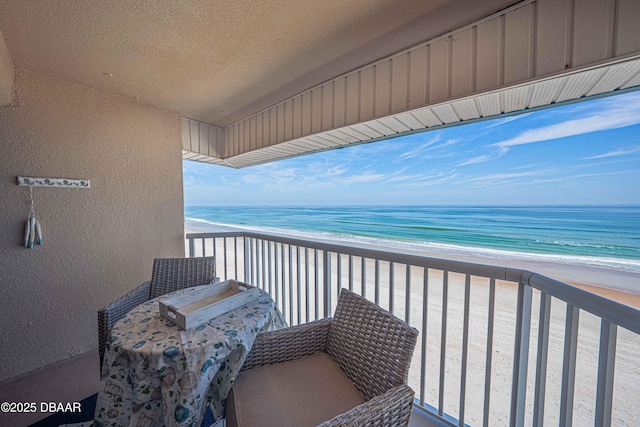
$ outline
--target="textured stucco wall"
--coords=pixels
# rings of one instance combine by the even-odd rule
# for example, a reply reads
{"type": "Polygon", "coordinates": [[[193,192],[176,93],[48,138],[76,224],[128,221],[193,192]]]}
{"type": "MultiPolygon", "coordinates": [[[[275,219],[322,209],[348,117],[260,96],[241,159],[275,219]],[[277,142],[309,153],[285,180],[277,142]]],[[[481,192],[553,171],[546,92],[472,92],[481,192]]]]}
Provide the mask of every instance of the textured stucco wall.
{"type": "Polygon", "coordinates": [[[144,105],[101,91],[65,82],[27,71],[17,70],[15,80],[17,99],[11,106],[0,107],[0,381],[98,347],[96,310],[150,277],[153,257],[184,256],[183,229],[183,201],[180,116],[176,113],[144,105]],[[30,250],[20,246],[24,224],[29,208],[29,190],[16,185],[17,175],[23,176],[91,179],[91,189],[34,188],[36,214],[43,226],[44,245],[30,250]]]}
{"type": "Polygon", "coordinates": [[[4,105],[10,103],[11,99],[11,93],[13,81],[13,64],[8,50],[1,32],[0,33],[0,105],[4,105]]]}

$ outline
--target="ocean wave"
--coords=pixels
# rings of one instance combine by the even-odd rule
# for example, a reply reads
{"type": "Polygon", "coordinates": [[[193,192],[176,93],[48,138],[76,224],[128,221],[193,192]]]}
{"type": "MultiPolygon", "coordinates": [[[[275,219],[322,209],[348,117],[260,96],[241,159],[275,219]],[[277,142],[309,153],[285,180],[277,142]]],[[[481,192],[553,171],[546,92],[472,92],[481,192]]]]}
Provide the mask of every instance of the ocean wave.
{"type": "Polygon", "coordinates": [[[599,244],[576,242],[571,241],[551,240],[534,240],[538,243],[555,245],[562,246],[576,247],[585,248],[607,249],[611,249],[615,250],[620,248],[618,246],[610,245],[599,244]]]}
{"type": "Polygon", "coordinates": [[[354,243],[388,249],[396,249],[463,256],[476,256],[500,260],[525,261],[533,261],[578,266],[600,267],[636,273],[640,273],[640,260],[634,260],[618,258],[560,254],[546,254],[514,251],[431,242],[412,242],[372,237],[366,237],[318,231],[307,231],[270,227],[230,224],[205,220],[198,218],[185,218],[185,222],[192,221],[197,228],[203,227],[209,231],[215,231],[221,227],[271,234],[284,235],[308,239],[345,243],[354,243]]]}

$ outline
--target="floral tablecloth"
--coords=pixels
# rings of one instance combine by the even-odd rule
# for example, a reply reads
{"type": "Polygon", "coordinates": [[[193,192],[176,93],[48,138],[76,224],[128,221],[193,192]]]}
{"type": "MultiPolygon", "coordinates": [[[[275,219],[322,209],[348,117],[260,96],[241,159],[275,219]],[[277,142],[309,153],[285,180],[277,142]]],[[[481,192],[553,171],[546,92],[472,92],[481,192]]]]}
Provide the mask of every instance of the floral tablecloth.
{"type": "Polygon", "coordinates": [[[251,303],[231,311],[195,328],[186,331],[160,316],[158,301],[197,290],[200,286],[179,291],[156,298],[135,308],[115,324],[108,340],[101,375],[101,382],[96,407],[94,424],[98,426],[133,426],[140,427],[163,426],[199,426],[208,404],[217,422],[223,415],[228,394],[239,371],[259,332],[279,329],[286,326],[283,317],[268,294],[261,290],[257,299],[251,303]]]}

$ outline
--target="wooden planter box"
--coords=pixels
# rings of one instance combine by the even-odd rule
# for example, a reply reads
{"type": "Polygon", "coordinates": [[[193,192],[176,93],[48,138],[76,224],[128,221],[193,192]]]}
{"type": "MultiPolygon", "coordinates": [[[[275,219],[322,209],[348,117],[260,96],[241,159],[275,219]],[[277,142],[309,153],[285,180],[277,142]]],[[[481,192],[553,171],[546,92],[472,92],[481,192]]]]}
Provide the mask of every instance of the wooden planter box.
{"type": "Polygon", "coordinates": [[[259,290],[253,286],[233,280],[228,280],[221,283],[206,286],[199,290],[185,295],[164,300],[159,302],[159,310],[161,315],[168,320],[187,330],[204,323],[227,312],[244,305],[257,298],[259,290]]]}

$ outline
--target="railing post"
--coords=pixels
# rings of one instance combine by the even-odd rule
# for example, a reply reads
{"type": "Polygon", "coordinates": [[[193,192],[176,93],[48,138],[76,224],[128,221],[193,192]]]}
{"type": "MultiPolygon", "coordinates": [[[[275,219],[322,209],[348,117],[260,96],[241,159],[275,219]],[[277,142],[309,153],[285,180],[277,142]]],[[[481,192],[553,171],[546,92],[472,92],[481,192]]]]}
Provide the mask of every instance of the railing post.
{"type": "Polygon", "coordinates": [[[188,257],[190,257],[191,258],[195,256],[195,242],[193,237],[188,237],[189,241],[189,252],[188,257]]]}
{"type": "Polygon", "coordinates": [[[244,261],[243,259],[244,267],[244,281],[248,283],[249,277],[249,261],[248,263],[249,255],[249,242],[248,244],[249,239],[245,234],[243,237],[244,245],[243,243],[244,253],[244,261]]]}
{"type": "Polygon", "coordinates": [[[297,324],[302,324],[301,307],[302,304],[301,299],[301,275],[300,250],[300,246],[296,246],[296,268],[297,278],[296,276],[297,282],[297,324]]]}
{"type": "Polygon", "coordinates": [[[526,402],[526,395],[528,360],[530,334],[532,295],[532,287],[528,285],[521,280],[519,284],[516,323],[516,331],[514,355],[513,373],[511,403],[510,426],[515,427],[520,427],[524,425],[524,421],[526,402]]]}
{"type": "Polygon", "coordinates": [[[428,297],[429,287],[429,270],[427,267],[423,267],[423,300],[422,325],[421,336],[422,340],[421,347],[421,365],[420,382],[419,401],[421,406],[424,406],[425,400],[425,387],[426,383],[425,378],[426,378],[427,346],[428,322],[428,311],[429,301],[428,297]]]}
{"type": "Polygon", "coordinates": [[[492,355],[493,349],[494,317],[495,319],[495,294],[496,282],[495,278],[491,278],[489,286],[489,302],[487,326],[486,354],[485,365],[484,403],[483,410],[483,426],[489,426],[491,383],[492,355]]]}
{"type": "MultiPolygon", "coordinates": [[[[237,238],[235,237],[233,238],[234,246],[234,276],[235,280],[238,280],[238,262],[237,243],[237,238]]],[[[214,242],[214,255],[215,253],[215,240],[214,242]]]]}
{"type": "MultiPolygon", "coordinates": [[[[286,317],[287,316],[286,305],[287,300],[286,295],[286,259],[285,244],[281,242],[280,246],[281,260],[281,275],[282,283],[281,281],[282,304],[282,314],[286,317]]],[[[291,318],[289,320],[291,323],[291,318]]],[[[291,262],[291,260],[288,261],[291,262]]]]}
{"type": "Polygon", "coordinates": [[[330,258],[331,254],[327,250],[323,250],[323,271],[324,293],[324,317],[326,318],[330,317],[331,313],[331,270],[330,272],[331,264],[330,258]]]}
{"type": "Polygon", "coordinates": [[[540,307],[538,329],[538,337],[537,360],[534,397],[533,427],[542,427],[544,424],[544,416],[547,369],[548,349],[550,321],[551,296],[544,292],[540,293],[540,307]]]}
{"type": "Polygon", "coordinates": [[[447,327],[448,303],[449,273],[447,270],[443,270],[442,311],[440,343],[440,366],[439,370],[438,413],[439,417],[444,415],[444,401],[445,395],[444,390],[445,386],[446,362],[446,357],[447,327]]]}
{"type": "Polygon", "coordinates": [[[348,286],[350,291],[353,291],[353,257],[350,253],[349,258],[349,277],[348,286]]]}
{"type": "MultiPolygon", "coordinates": [[[[278,255],[278,246],[277,242],[274,242],[274,292],[276,305],[278,305],[280,301],[279,296],[279,292],[280,288],[279,283],[279,278],[278,255]]],[[[284,303],[283,306],[284,307],[284,303]]]]}
{"type": "Polygon", "coordinates": [[[367,293],[366,292],[366,287],[367,289],[366,282],[366,261],[365,257],[361,257],[361,295],[366,298],[367,293]]]}
{"type": "Polygon", "coordinates": [[[405,293],[405,323],[409,323],[410,321],[411,310],[410,312],[411,305],[411,267],[408,263],[406,266],[405,293]]]}
{"type": "Polygon", "coordinates": [[[310,299],[309,295],[310,291],[309,286],[309,252],[307,247],[305,247],[305,252],[304,256],[305,260],[305,321],[308,322],[310,321],[310,299]]]}
{"type": "Polygon", "coordinates": [[[465,426],[464,421],[466,406],[465,408],[466,401],[467,363],[468,363],[469,331],[470,309],[471,276],[468,273],[465,278],[465,286],[463,328],[463,339],[461,363],[459,414],[459,426],[465,426]]]}
{"type": "Polygon", "coordinates": [[[290,321],[289,325],[294,325],[294,314],[293,291],[293,254],[292,245],[288,245],[289,273],[289,301],[290,321]]]}
{"type": "Polygon", "coordinates": [[[228,268],[227,264],[227,241],[226,237],[224,238],[223,239],[223,248],[224,254],[223,258],[224,262],[224,273],[225,275],[224,280],[226,280],[228,279],[228,275],[227,268],[228,268]]]}
{"type": "Polygon", "coordinates": [[[597,389],[595,419],[595,427],[606,427],[611,425],[612,406],[615,364],[616,347],[617,337],[617,326],[609,321],[602,319],[601,324],[597,381],[597,389]]]}
{"type": "Polygon", "coordinates": [[[246,283],[249,283],[253,285],[254,285],[255,281],[254,280],[254,274],[255,270],[254,263],[254,241],[255,241],[257,245],[257,239],[251,238],[250,237],[249,244],[249,252],[250,256],[249,267],[250,281],[246,283]]]}
{"type": "Polygon", "coordinates": [[[261,259],[260,255],[261,255],[260,251],[262,239],[260,240],[256,239],[255,242],[255,280],[253,284],[255,286],[259,288],[261,287],[260,275],[261,267],[261,259]]]}
{"type": "Polygon", "coordinates": [[[314,248],[314,275],[315,273],[314,280],[314,306],[315,320],[320,319],[319,308],[319,278],[318,255],[318,250],[314,248]]]}
{"type": "Polygon", "coordinates": [[[375,304],[379,305],[380,303],[380,261],[376,257],[375,261],[374,282],[375,289],[373,290],[375,291],[374,296],[374,300],[375,304]]]}
{"type": "Polygon", "coordinates": [[[394,281],[394,263],[390,261],[389,266],[389,312],[393,314],[394,314],[394,287],[395,289],[394,281]]]}
{"type": "Polygon", "coordinates": [[[273,290],[272,267],[273,262],[272,251],[272,246],[271,241],[268,241],[268,277],[269,289],[268,294],[272,294],[273,290]]]}
{"type": "Polygon", "coordinates": [[[560,425],[569,427],[572,426],[575,383],[576,365],[578,332],[579,318],[579,308],[567,303],[564,344],[560,408],[560,425]]]}

